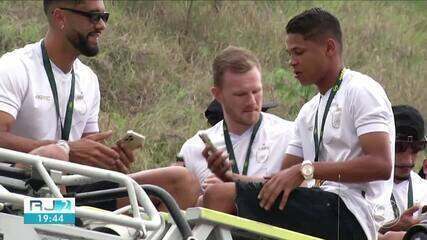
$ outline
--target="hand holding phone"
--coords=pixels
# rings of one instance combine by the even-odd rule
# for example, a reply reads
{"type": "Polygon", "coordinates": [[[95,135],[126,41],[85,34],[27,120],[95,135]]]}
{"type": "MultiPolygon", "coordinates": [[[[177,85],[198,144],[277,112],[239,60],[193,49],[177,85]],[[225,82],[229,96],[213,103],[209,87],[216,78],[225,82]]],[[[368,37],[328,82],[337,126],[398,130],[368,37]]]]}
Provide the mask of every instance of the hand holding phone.
{"type": "MultiPolygon", "coordinates": [[[[205,133],[200,133],[199,136],[204,143],[205,143],[206,147],[209,147],[213,152],[217,151],[217,149],[210,139],[208,135],[205,133]]],[[[211,152],[208,153],[211,154],[211,152]]]]}
{"type": "Polygon", "coordinates": [[[213,173],[220,179],[224,182],[232,181],[232,177],[231,165],[228,159],[228,155],[222,151],[218,150],[212,142],[206,133],[200,133],[199,136],[205,144],[206,146],[202,153],[206,160],[209,170],[213,173]]]}
{"type": "Polygon", "coordinates": [[[117,141],[117,145],[127,149],[128,150],[132,151],[138,148],[141,148],[143,145],[145,138],[146,137],[142,135],[131,130],[128,130],[125,136],[121,138],[121,139],[117,141]]]}
{"type": "Polygon", "coordinates": [[[420,206],[420,208],[418,214],[417,219],[421,221],[426,221],[427,219],[427,205],[423,205],[425,206],[420,206]]]}

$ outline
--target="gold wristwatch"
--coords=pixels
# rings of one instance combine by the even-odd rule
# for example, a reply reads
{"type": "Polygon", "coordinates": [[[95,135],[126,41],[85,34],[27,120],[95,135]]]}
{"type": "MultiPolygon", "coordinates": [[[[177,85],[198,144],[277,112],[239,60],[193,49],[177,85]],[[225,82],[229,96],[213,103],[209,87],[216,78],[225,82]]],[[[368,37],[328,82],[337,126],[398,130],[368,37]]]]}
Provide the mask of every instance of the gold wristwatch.
{"type": "Polygon", "coordinates": [[[304,160],[301,165],[300,171],[305,180],[309,180],[313,179],[314,171],[314,167],[311,161],[309,160],[304,160]]]}

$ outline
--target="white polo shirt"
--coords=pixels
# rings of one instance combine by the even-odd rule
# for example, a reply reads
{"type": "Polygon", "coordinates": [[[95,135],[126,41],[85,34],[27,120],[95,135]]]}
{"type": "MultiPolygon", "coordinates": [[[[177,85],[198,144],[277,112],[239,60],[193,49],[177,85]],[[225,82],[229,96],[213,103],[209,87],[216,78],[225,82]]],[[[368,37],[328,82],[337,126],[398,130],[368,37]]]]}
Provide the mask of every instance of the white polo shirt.
{"type": "MultiPolygon", "coordinates": [[[[50,85],[43,64],[41,49],[41,40],[39,42],[27,45],[23,48],[4,54],[0,59],[0,110],[10,114],[17,120],[11,130],[13,134],[24,137],[39,140],[55,140],[60,139],[61,133],[61,128],[58,120],[52,93],[50,85]]],[[[97,77],[92,70],[77,58],[73,64],[75,75],[75,92],[74,107],[71,130],[69,140],[75,140],[80,139],[83,133],[98,132],[98,119],[100,96],[98,81],[97,77]]],[[[63,72],[51,61],[52,68],[57,88],[61,119],[63,124],[70,91],[72,74],[63,72]]]]}
{"type": "MultiPolygon", "coordinates": [[[[269,176],[279,171],[286,151],[287,146],[293,132],[293,122],[287,121],[269,113],[260,113],[264,116],[253,143],[249,162],[247,175],[260,177],[269,176]]],[[[182,147],[180,153],[184,160],[186,167],[197,176],[201,185],[206,178],[213,174],[207,167],[206,159],[201,155],[205,145],[197,134],[203,132],[207,133],[214,145],[219,149],[226,149],[223,131],[223,121],[221,121],[214,126],[204,131],[200,131],[191,138],[186,141],[182,147]]],[[[229,134],[232,142],[238,169],[241,174],[252,132],[252,127],[239,136],[231,133],[229,134]]]]}
{"type": "MultiPolygon", "coordinates": [[[[358,136],[372,132],[388,132],[390,139],[390,155],[394,157],[394,147],[395,131],[394,120],[391,105],[382,87],[370,77],[346,68],[341,86],[333,100],[325,123],[323,139],[319,156],[319,161],[347,161],[363,155],[358,136]]],[[[384,212],[389,201],[392,189],[392,177],[386,181],[377,181],[361,183],[339,183],[326,180],[321,189],[338,194],[360,223],[369,239],[377,239],[377,232],[384,219],[384,212]]],[[[287,153],[300,157],[306,160],[313,160],[315,156],[315,147],[313,136],[313,128],[315,121],[315,114],[320,102],[318,117],[319,130],[327,100],[332,90],[328,90],[323,97],[319,93],[302,107],[297,117],[294,138],[289,144],[287,153]]]]}
{"type": "MultiPolygon", "coordinates": [[[[418,174],[411,170],[410,177],[412,182],[413,196],[413,203],[414,205],[418,204],[425,205],[427,204],[427,180],[421,178],[418,174]]],[[[393,195],[395,199],[397,207],[399,208],[399,213],[401,214],[407,209],[408,203],[408,197],[409,181],[408,180],[393,184],[393,195]]],[[[391,220],[394,219],[394,214],[392,206],[390,204],[387,210],[387,220],[391,220]]]]}

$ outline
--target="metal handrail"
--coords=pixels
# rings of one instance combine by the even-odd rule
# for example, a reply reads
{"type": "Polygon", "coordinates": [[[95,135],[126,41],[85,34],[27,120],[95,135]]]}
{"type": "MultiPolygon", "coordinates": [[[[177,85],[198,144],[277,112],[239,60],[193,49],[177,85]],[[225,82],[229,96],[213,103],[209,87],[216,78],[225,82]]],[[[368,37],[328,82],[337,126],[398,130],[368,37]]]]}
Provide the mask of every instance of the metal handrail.
{"type": "MultiPolygon", "coordinates": [[[[64,176],[63,180],[67,185],[72,183],[91,182],[91,180],[98,181],[106,180],[120,184],[121,186],[125,186],[127,190],[132,211],[133,218],[126,216],[122,216],[111,213],[102,213],[88,209],[76,208],[76,215],[79,217],[85,217],[121,225],[134,228],[145,233],[146,229],[151,230],[155,230],[160,228],[162,223],[160,215],[151,201],[148,196],[135,180],[122,173],[79,164],[42,157],[0,148],[0,161],[18,163],[30,165],[36,168],[50,190],[56,197],[62,197],[58,187],[57,187],[46,169],[52,169],[74,174],[78,174],[82,176],[68,177],[64,176]],[[138,205],[138,201],[146,212],[150,219],[148,220],[142,219],[138,205]]],[[[9,193],[11,194],[0,194],[0,200],[9,201],[23,205],[23,201],[27,196],[9,193]]]]}

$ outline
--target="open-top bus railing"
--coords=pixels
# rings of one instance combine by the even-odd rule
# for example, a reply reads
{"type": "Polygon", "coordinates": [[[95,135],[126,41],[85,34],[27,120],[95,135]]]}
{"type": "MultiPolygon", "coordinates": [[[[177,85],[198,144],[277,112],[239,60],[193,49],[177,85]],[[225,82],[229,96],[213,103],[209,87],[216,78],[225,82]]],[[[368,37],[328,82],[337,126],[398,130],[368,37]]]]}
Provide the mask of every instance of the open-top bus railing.
{"type": "MultiPolygon", "coordinates": [[[[57,160],[28,154],[0,148],[0,162],[18,163],[28,165],[38,172],[39,176],[43,180],[53,197],[61,198],[63,197],[57,184],[72,185],[76,185],[106,180],[117,183],[121,186],[126,187],[129,199],[132,216],[120,215],[107,211],[98,211],[81,207],[76,207],[76,216],[82,218],[88,218],[119,225],[135,229],[141,237],[145,236],[147,231],[155,231],[162,228],[162,221],[159,213],[148,196],[138,183],[126,175],[118,172],[57,160]],[[78,174],[80,175],[63,176],[59,174],[60,177],[54,180],[49,173],[49,170],[61,171],[70,174],[78,174]],[[139,205],[148,217],[144,219],[141,214],[139,205]]],[[[12,203],[22,207],[25,199],[29,197],[24,195],[4,192],[0,192],[0,201],[12,203]]]]}
{"type": "MultiPolygon", "coordinates": [[[[58,185],[66,186],[87,184],[105,180],[120,184],[121,188],[74,194],[75,200],[84,204],[95,199],[114,199],[119,197],[128,196],[130,205],[114,212],[84,207],[76,207],[76,217],[100,222],[107,226],[119,227],[133,229],[133,234],[128,234],[124,237],[110,234],[105,232],[98,232],[93,229],[66,225],[25,225],[21,216],[0,212],[0,239],[2,239],[2,231],[8,233],[10,237],[3,240],[38,239],[50,239],[54,240],[65,239],[82,239],[99,240],[104,239],[165,240],[188,240],[192,239],[205,240],[225,240],[240,239],[268,239],[291,240],[317,240],[318,238],[227,214],[201,208],[191,208],[184,212],[180,212],[175,202],[166,191],[154,186],[143,185],[141,186],[125,174],[83,165],[41,157],[0,148],[0,162],[20,163],[32,166],[32,172],[34,176],[45,183],[50,194],[55,197],[71,196],[61,193],[58,185]],[[156,191],[158,197],[163,195],[163,201],[172,214],[159,213],[146,193],[154,194],[156,191]],[[125,214],[130,210],[130,216],[125,214]]],[[[0,177],[0,185],[11,186],[20,191],[29,190],[21,175],[29,174],[25,170],[0,166],[0,173],[9,172],[13,176],[9,179],[0,177]]],[[[23,208],[24,199],[31,196],[4,191],[0,187],[0,205],[6,203],[23,208]]]]}

